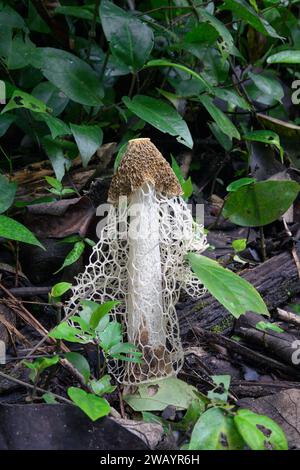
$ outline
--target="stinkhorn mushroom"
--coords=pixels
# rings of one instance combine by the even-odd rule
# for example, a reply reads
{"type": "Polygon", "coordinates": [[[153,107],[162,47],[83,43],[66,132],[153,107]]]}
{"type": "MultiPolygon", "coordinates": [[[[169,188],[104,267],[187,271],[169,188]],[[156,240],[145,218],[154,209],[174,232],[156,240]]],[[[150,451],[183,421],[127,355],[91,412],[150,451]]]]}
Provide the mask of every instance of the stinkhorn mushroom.
{"type": "Polygon", "coordinates": [[[94,246],[90,261],[83,274],[79,275],[67,310],[75,307],[81,299],[93,300],[101,303],[110,300],[116,300],[120,302],[113,310],[112,317],[123,324],[124,338],[135,346],[142,354],[142,363],[126,362],[109,364],[110,371],[120,383],[133,384],[151,381],[177,374],[183,363],[183,354],[175,305],[178,301],[182,289],[194,297],[200,297],[204,291],[203,285],[193,274],[184,256],[190,251],[203,252],[207,246],[203,227],[194,221],[190,209],[181,196],[182,190],[176,175],[158,150],[148,138],[130,140],[117,172],[113,177],[109,191],[110,208],[105,226],[101,231],[98,243],[94,246]]]}

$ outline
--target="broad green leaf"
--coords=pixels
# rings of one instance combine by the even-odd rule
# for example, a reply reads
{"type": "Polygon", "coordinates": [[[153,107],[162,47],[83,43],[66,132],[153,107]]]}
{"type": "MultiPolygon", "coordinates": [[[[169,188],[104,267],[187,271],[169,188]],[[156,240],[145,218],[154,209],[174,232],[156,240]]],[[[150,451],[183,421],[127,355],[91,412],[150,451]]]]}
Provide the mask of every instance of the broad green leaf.
{"type": "Polygon", "coordinates": [[[14,182],[10,182],[5,176],[0,174],[0,214],[6,211],[13,203],[15,197],[17,186],[18,185],[14,182]]]}
{"type": "Polygon", "coordinates": [[[10,100],[2,111],[2,114],[10,110],[18,108],[25,108],[31,111],[39,113],[47,113],[47,106],[43,102],[31,95],[27,93],[20,90],[15,90],[10,100]]]}
{"type": "Polygon", "coordinates": [[[107,0],[102,0],[99,9],[102,25],[105,35],[110,44],[111,51],[115,57],[128,66],[130,71],[135,72],[141,69],[148,58],[153,47],[154,42],[153,31],[143,22],[135,16],[119,7],[113,3],[107,0]]]}
{"type": "Polygon", "coordinates": [[[229,184],[226,189],[229,192],[234,192],[238,190],[240,188],[247,185],[254,183],[256,180],[255,178],[243,177],[245,178],[241,178],[229,184]]]}
{"type": "Polygon", "coordinates": [[[155,67],[169,67],[176,68],[190,75],[200,81],[201,84],[207,89],[211,91],[212,89],[211,85],[199,74],[193,70],[183,65],[171,62],[171,61],[163,59],[159,59],[155,60],[152,60],[147,63],[144,68],[155,67]]]}
{"type": "Polygon", "coordinates": [[[35,98],[40,100],[46,104],[49,109],[51,109],[52,116],[58,116],[63,112],[69,101],[68,97],[54,85],[50,81],[45,81],[40,83],[33,89],[32,94],[35,98]]]}
{"type": "Polygon", "coordinates": [[[281,158],[283,158],[283,150],[280,143],[280,139],[278,135],[275,132],[267,130],[258,130],[246,133],[243,137],[246,140],[251,141],[255,141],[265,143],[267,144],[276,146],[280,152],[281,158]]]}
{"type": "Polygon", "coordinates": [[[208,290],[235,318],[237,318],[249,311],[264,315],[269,315],[266,305],[258,292],[251,284],[241,277],[229,270],[222,267],[215,261],[204,256],[193,253],[189,253],[187,257],[191,265],[193,271],[208,290]]]}
{"type": "Polygon", "coordinates": [[[70,124],[71,131],[74,137],[80,153],[83,164],[83,168],[87,166],[91,158],[100,146],[101,146],[103,138],[103,132],[101,128],[97,125],[82,125],[70,124]]]}
{"type": "Polygon", "coordinates": [[[187,409],[196,397],[197,389],[183,381],[174,377],[170,377],[153,383],[140,385],[136,394],[124,396],[124,400],[136,411],[162,411],[168,406],[173,406],[177,409],[187,409]]]}
{"type": "Polygon", "coordinates": [[[42,144],[48,157],[51,162],[56,177],[58,181],[61,181],[65,173],[65,169],[70,167],[70,161],[66,158],[65,158],[63,149],[59,142],[54,140],[48,136],[42,139],[42,144]]]}
{"type": "Polygon", "coordinates": [[[44,249],[43,245],[40,243],[33,233],[20,223],[9,217],[0,214],[0,237],[9,239],[38,246],[44,249]]]}
{"type": "Polygon", "coordinates": [[[267,416],[257,414],[247,409],[238,410],[234,420],[239,432],[251,450],[267,450],[271,448],[275,450],[288,450],[288,443],[284,432],[278,424],[267,416]],[[267,432],[262,432],[264,427],[267,432]]]}
{"type": "Polygon", "coordinates": [[[226,403],[228,399],[229,389],[231,379],[231,375],[212,375],[211,378],[213,380],[214,384],[220,391],[216,390],[212,390],[207,393],[207,397],[211,400],[215,400],[220,401],[226,403]]]}
{"type": "Polygon", "coordinates": [[[50,115],[47,113],[48,114],[43,114],[39,116],[39,119],[43,120],[47,124],[49,128],[51,133],[52,139],[54,139],[59,136],[68,135],[71,133],[70,129],[66,123],[65,123],[61,120],[55,117],[50,115]]]}
{"type": "Polygon", "coordinates": [[[37,48],[32,58],[32,65],[41,70],[44,76],[67,96],[75,102],[90,106],[96,106],[101,104],[104,93],[101,81],[93,69],[87,63],[70,53],[59,49],[51,48],[37,48]]]}
{"type": "Polygon", "coordinates": [[[232,149],[232,138],[223,133],[215,122],[210,122],[212,123],[208,123],[208,125],[212,133],[221,146],[228,152],[232,149]]]}
{"type": "Polygon", "coordinates": [[[60,192],[62,190],[63,186],[61,182],[55,178],[50,176],[44,176],[45,180],[47,181],[49,185],[56,189],[56,190],[60,192]]]}
{"type": "Polygon", "coordinates": [[[123,101],[129,110],[134,114],[162,132],[167,133],[173,136],[177,136],[177,140],[191,149],[193,146],[193,141],[190,132],[186,123],[175,109],[163,101],[142,95],[136,95],[131,101],[129,97],[123,97],[123,101]]]}
{"type": "Polygon", "coordinates": [[[284,331],[284,330],[274,323],[262,321],[259,321],[254,327],[262,331],[266,331],[269,330],[274,331],[279,333],[283,333],[284,331]]]}
{"type": "Polygon", "coordinates": [[[65,354],[66,359],[75,367],[84,378],[86,383],[88,382],[91,373],[89,364],[87,360],[82,354],[75,352],[69,352],[65,354]]]}
{"type": "Polygon", "coordinates": [[[10,126],[14,121],[15,120],[15,116],[11,114],[3,114],[5,115],[0,115],[0,137],[2,137],[6,132],[10,126]]]}
{"type": "Polygon", "coordinates": [[[235,126],[225,114],[213,103],[213,99],[207,95],[201,95],[198,99],[203,105],[219,127],[222,132],[231,138],[241,139],[239,132],[235,126]]]}
{"type": "Polygon", "coordinates": [[[80,241],[75,243],[73,248],[72,249],[68,254],[65,259],[62,266],[54,273],[56,274],[66,267],[73,264],[74,263],[79,259],[83,252],[85,248],[85,245],[83,241],[80,241]]]}
{"type": "Polygon", "coordinates": [[[270,55],[267,59],[267,63],[270,64],[278,64],[282,63],[293,64],[299,64],[300,62],[300,51],[298,50],[286,50],[270,55]]]}
{"type": "Polygon", "coordinates": [[[93,380],[90,382],[93,392],[97,395],[101,396],[108,393],[112,393],[116,388],[116,386],[112,385],[111,384],[111,377],[107,374],[100,379],[98,380],[93,380]]]}
{"type": "Polygon", "coordinates": [[[223,215],[237,225],[249,227],[262,226],[272,223],[284,214],[289,208],[297,196],[300,188],[300,185],[294,181],[287,180],[277,181],[270,180],[249,184],[240,188],[236,191],[231,193],[227,196],[223,211],[223,215]]]}
{"type": "Polygon", "coordinates": [[[108,415],[110,411],[110,406],[108,402],[104,399],[95,395],[88,393],[83,390],[79,388],[73,387],[68,388],[68,394],[72,401],[93,421],[95,421],[104,416],[108,415]]]}
{"type": "Polygon", "coordinates": [[[248,24],[249,24],[255,29],[264,35],[269,36],[274,38],[278,38],[282,39],[278,34],[274,28],[266,21],[264,17],[260,15],[248,4],[246,0],[224,0],[223,5],[219,8],[222,10],[229,10],[233,12],[237,17],[243,20],[248,24]]]}
{"type": "Polygon", "coordinates": [[[68,282],[62,282],[55,284],[52,288],[50,293],[51,297],[55,298],[59,298],[60,297],[68,291],[72,286],[72,284],[68,282]]]}
{"type": "Polygon", "coordinates": [[[232,242],[232,246],[235,251],[237,253],[242,251],[246,249],[247,243],[247,239],[237,239],[232,242]]]}
{"type": "Polygon", "coordinates": [[[98,326],[101,319],[106,315],[111,312],[112,309],[121,303],[117,301],[108,301],[100,305],[98,304],[96,309],[93,310],[92,313],[90,320],[90,324],[91,328],[96,329],[98,326]]]}
{"type": "Polygon", "coordinates": [[[58,404],[58,403],[54,395],[50,392],[47,392],[42,395],[43,400],[48,404],[58,404]]]}
{"type": "Polygon", "coordinates": [[[80,338],[80,333],[84,333],[78,328],[76,328],[70,325],[69,325],[67,321],[63,321],[51,331],[48,335],[51,338],[53,338],[58,340],[62,340],[75,343],[81,343],[83,344],[89,342],[88,338],[87,340],[80,338]]]}
{"type": "Polygon", "coordinates": [[[200,16],[214,28],[219,34],[220,35],[227,46],[229,52],[231,53],[235,53],[236,51],[233,38],[231,34],[223,22],[218,19],[214,15],[210,14],[207,10],[203,8],[199,8],[198,10],[200,14],[200,16]]]}
{"type": "Polygon", "coordinates": [[[22,363],[31,370],[29,377],[32,382],[35,382],[39,374],[40,374],[45,370],[50,367],[58,363],[60,359],[59,356],[55,355],[55,356],[47,358],[48,357],[42,358],[43,357],[38,358],[31,362],[27,360],[23,360],[22,363]]]}
{"type": "MultiPolygon", "coordinates": [[[[62,14],[67,16],[71,16],[73,17],[91,21],[93,21],[94,15],[93,11],[89,10],[87,7],[81,6],[60,6],[55,8],[54,13],[57,14],[62,14]]],[[[98,21],[96,22],[99,22],[99,18],[98,21]]]]}
{"type": "Polygon", "coordinates": [[[214,408],[209,409],[200,416],[194,428],[191,436],[191,440],[189,444],[189,450],[242,450],[244,447],[244,442],[235,425],[233,417],[229,415],[222,409],[214,407],[214,408]]]}
{"type": "Polygon", "coordinates": [[[14,9],[7,5],[0,5],[0,24],[3,26],[10,28],[14,28],[18,29],[27,30],[27,28],[23,19],[14,9]]]}
{"type": "Polygon", "coordinates": [[[116,345],[122,342],[122,328],[121,324],[115,321],[111,321],[104,330],[99,333],[100,344],[102,348],[107,354],[111,348],[116,345]]]}
{"type": "Polygon", "coordinates": [[[236,92],[229,89],[221,88],[213,88],[213,93],[219,98],[225,101],[232,106],[238,107],[246,110],[250,110],[251,108],[250,104],[242,97],[236,92]]]}
{"type": "Polygon", "coordinates": [[[274,99],[280,102],[284,96],[284,92],[282,86],[278,80],[272,77],[267,76],[262,73],[260,74],[256,74],[249,72],[248,71],[248,76],[252,79],[257,88],[263,93],[267,95],[271,95],[274,99]]]}

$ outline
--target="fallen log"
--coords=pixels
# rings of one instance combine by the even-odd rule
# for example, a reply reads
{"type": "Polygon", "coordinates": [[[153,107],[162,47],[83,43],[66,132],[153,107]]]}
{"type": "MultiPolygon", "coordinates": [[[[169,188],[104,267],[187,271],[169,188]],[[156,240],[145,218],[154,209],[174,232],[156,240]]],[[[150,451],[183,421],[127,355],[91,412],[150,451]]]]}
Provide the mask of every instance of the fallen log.
{"type": "MultiPolygon", "coordinates": [[[[239,274],[254,286],[262,296],[270,311],[286,303],[290,297],[300,292],[300,284],[298,270],[291,252],[284,252],[268,260],[252,269],[245,270],[239,274]]],[[[193,326],[197,326],[217,332],[227,333],[232,329],[234,321],[232,316],[215,298],[208,293],[199,301],[186,301],[179,303],[177,309],[180,325],[181,334],[184,338],[188,332],[193,326]]],[[[298,257],[300,252],[298,248],[298,257]]]]}

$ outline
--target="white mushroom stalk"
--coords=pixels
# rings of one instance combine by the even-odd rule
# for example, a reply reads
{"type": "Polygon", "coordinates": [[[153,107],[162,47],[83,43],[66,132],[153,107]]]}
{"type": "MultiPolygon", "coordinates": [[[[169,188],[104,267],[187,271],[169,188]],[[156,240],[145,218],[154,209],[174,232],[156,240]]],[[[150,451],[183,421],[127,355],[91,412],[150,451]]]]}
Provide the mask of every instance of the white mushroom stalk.
{"type": "Polygon", "coordinates": [[[143,363],[122,362],[118,361],[109,364],[110,371],[120,383],[133,384],[152,381],[177,374],[183,364],[183,352],[180,337],[178,321],[175,306],[183,289],[194,298],[200,298],[204,292],[203,286],[190,269],[185,257],[188,251],[202,252],[208,247],[202,227],[194,221],[189,208],[181,196],[181,187],[172,169],[155,146],[151,143],[150,139],[136,139],[129,142],[118,171],[113,178],[109,192],[109,200],[112,204],[110,208],[105,227],[101,229],[99,241],[93,249],[89,264],[83,274],[79,275],[66,313],[84,299],[93,300],[101,303],[110,300],[117,300],[121,303],[114,308],[112,316],[123,324],[124,340],[133,344],[142,354],[143,363]]]}

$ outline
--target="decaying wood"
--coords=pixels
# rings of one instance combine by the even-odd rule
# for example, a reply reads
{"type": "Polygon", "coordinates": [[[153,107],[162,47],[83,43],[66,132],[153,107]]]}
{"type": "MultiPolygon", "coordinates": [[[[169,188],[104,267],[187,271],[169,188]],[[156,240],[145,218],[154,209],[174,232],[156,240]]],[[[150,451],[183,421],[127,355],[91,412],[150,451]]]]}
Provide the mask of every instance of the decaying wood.
{"type": "Polygon", "coordinates": [[[244,361],[268,370],[276,370],[285,376],[300,377],[300,372],[298,366],[290,366],[270,357],[268,357],[263,354],[253,350],[231,339],[219,334],[208,331],[198,327],[194,327],[193,331],[200,339],[205,341],[209,344],[218,345],[222,346],[232,353],[242,357],[244,361]]]}
{"type": "MultiPolygon", "coordinates": [[[[259,291],[266,303],[270,311],[286,303],[291,296],[300,293],[300,284],[298,272],[293,256],[287,251],[268,260],[252,269],[244,270],[240,275],[252,284],[259,291]]],[[[210,329],[216,332],[221,331],[230,331],[233,325],[233,317],[221,304],[210,295],[206,294],[200,301],[195,302],[189,301],[179,304],[177,309],[180,323],[181,334],[184,337],[191,328],[191,326],[198,326],[206,329],[210,329]]]]}
{"type": "Polygon", "coordinates": [[[274,356],[278,358],[283,362],[293,365],[292,358],[295,351],[295,346],[297,339],[297,337],[289,333],[283,332],[277,332],[269,329],[263,331],[256,328],[257,323],[266,320],[263,317],[249,311],[247,314],[240,317],[237,322],[235,328],[235,332],[252,345],[256,345],[265,350],[268,355],[272,357],[274,356]]]}

